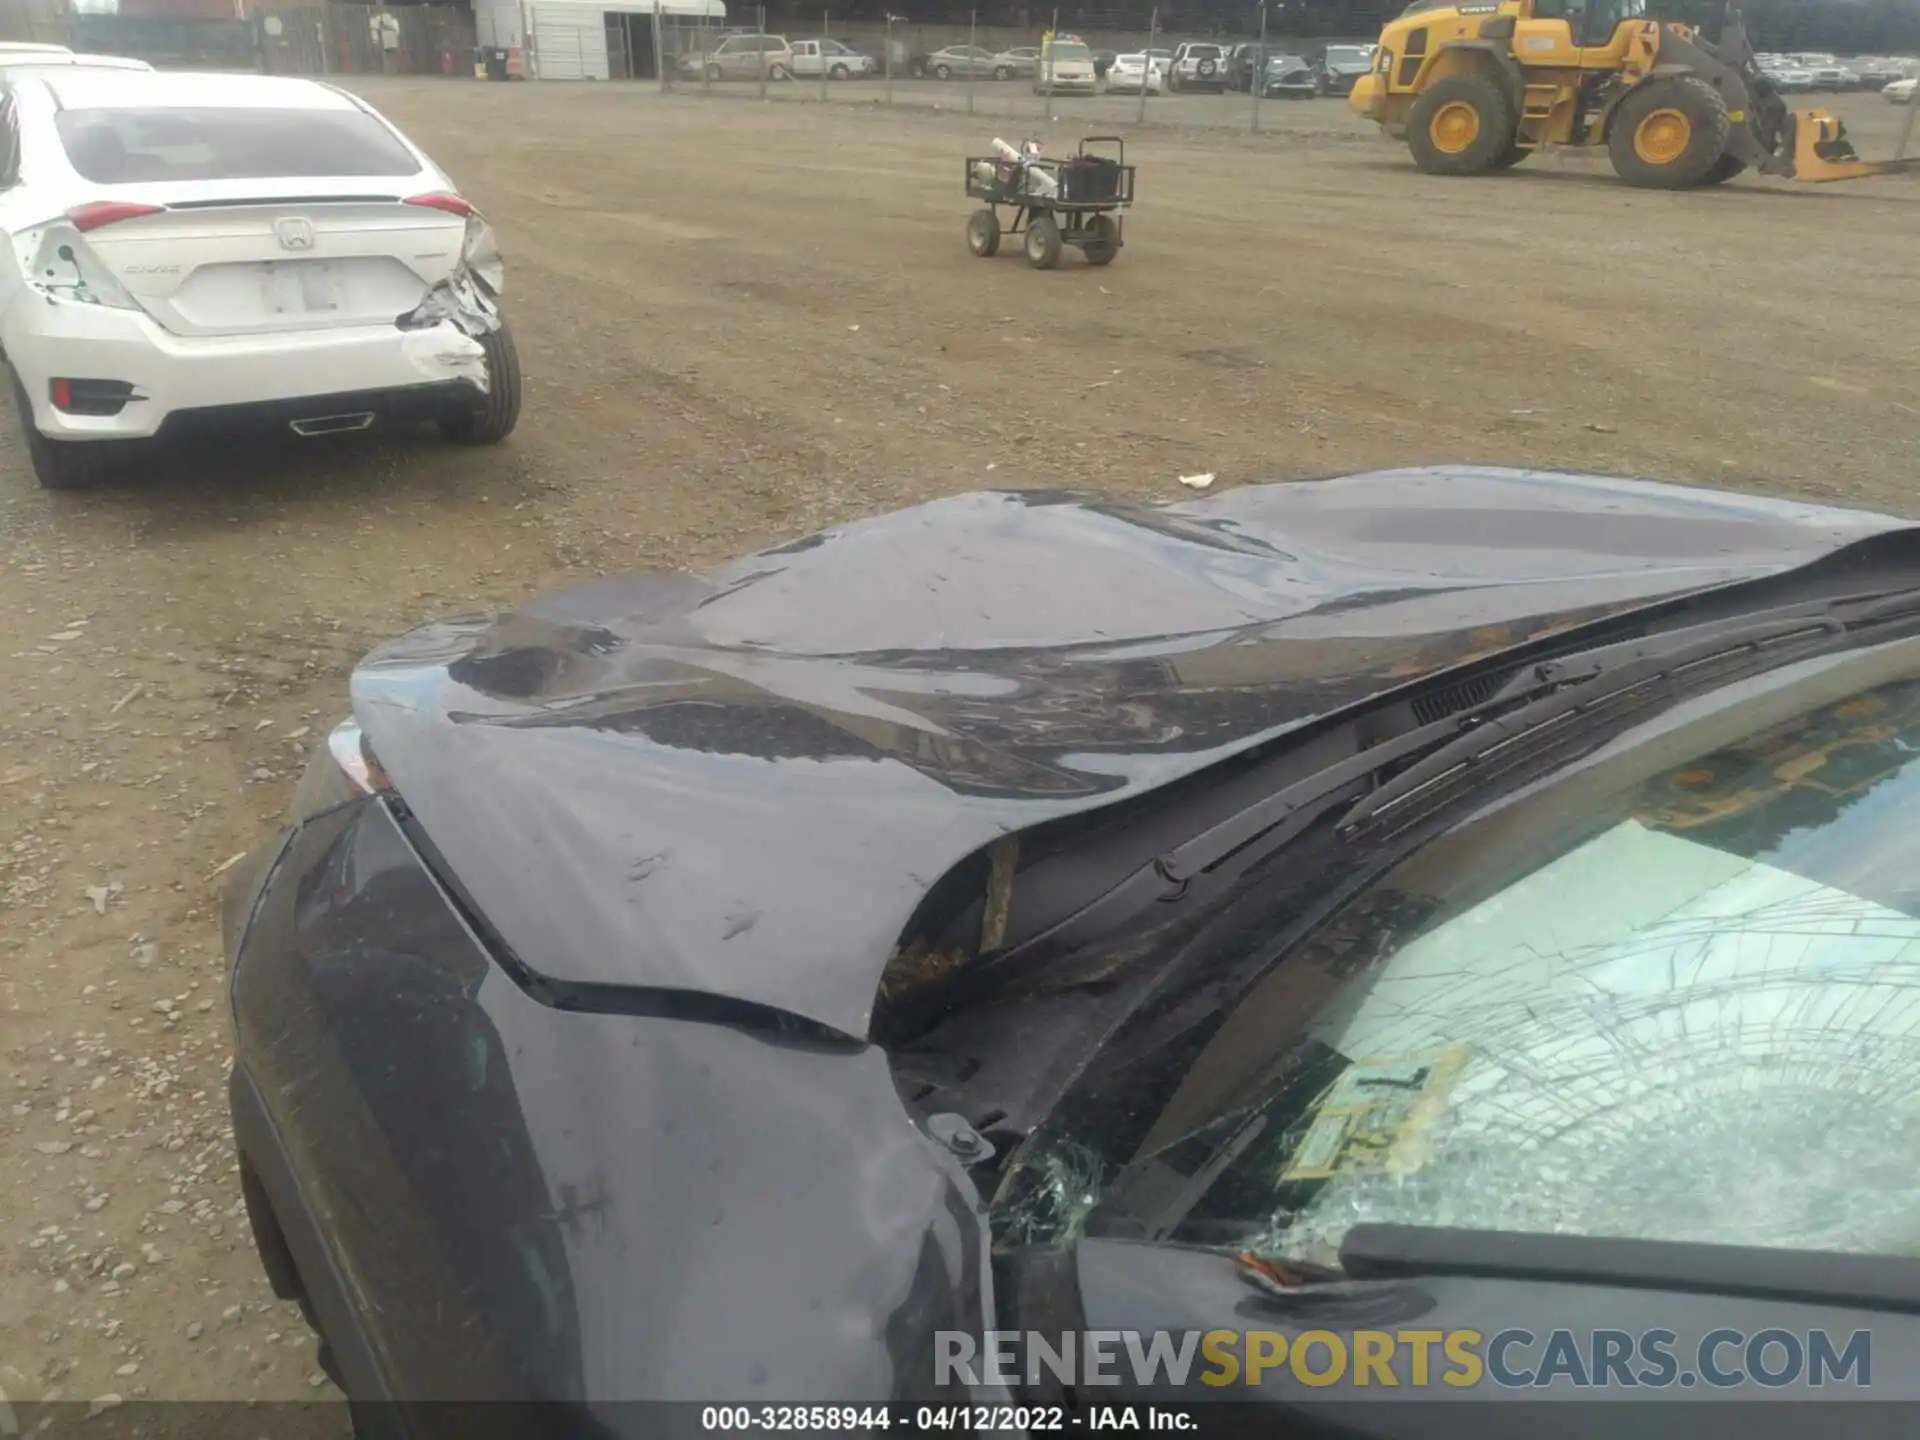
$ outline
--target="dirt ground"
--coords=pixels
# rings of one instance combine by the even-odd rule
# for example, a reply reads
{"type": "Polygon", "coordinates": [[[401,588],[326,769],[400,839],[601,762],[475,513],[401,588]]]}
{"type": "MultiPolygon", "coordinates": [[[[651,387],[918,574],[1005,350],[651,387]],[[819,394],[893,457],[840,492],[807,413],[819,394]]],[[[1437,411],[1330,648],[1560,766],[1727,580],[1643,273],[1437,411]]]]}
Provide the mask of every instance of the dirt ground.
{"type": "MultiPolygon", "coordinates": [[[[359,83],[447,167],[497,224],[527,385],[522,429],[500,449],[460,451],[429,437],[217,446],[180,454],[94,494],[39,491],[9,419],[0,422],[0,1126],[0,1386],[12,1400],[326,1396],[304,1326],[264,1288],[240,1214],[222,1091],[228,1051],[216,906],[222,865],[268,833],[312,747],[340,712],[347,670],[370,643],[431,615],[484,607],[608,570],[701,565],[851,516],[971,487],[1075,485],[1179,498],[1178,475],[1214,471],[1219,485],[1423,461],[1477,461],[1643,474],[1912,512],[1920,415],[1907,310],[1920,242],[1920,183],[1889,179],[1823,189],[1750,181],[1678,197],[1627,190],[1591,161],[1541,159],[1483,182],[1431,180],[1330,102],[1269,106],[1251,137],[1245,100],[1169,99],[1129,144],[1141,195],[1117,264],[1035,273],[1014,253],[984,263],[966,253],[959,158],[999,134],[1062,144],[1132,113],[1131,101],[1060,101],[1055,123],[1021,87],[1004,87],[970,118],[953,88],[903,86],[892,112],[857,94],[662,98],[647,85],[495,85],[401,79],[359,83]]],[[[1842,102],[1864,152],[1889,154],[1901,112],[1868,96],[1842,102]]]]}

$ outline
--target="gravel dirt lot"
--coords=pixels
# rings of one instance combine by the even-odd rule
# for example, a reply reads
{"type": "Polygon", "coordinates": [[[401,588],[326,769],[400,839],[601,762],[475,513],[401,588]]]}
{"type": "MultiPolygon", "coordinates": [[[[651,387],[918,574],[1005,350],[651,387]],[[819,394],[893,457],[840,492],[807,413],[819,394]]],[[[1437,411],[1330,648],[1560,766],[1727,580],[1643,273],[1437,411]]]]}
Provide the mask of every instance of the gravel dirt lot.
{"type": "MultiPolygon", "coordinates": [[[[1912,511],[1920,409],[1907,311],[1920,241],[1920,184],[1894,178],[1823,189],[1752,181],[1678,197],[1627,190],[1593,161],[1541,159],[1482,182],[1428,179],[1334,103],[1270,104],[1252,137],[1244,99],[1168,99],[1130,145],[1141,196],[1117,264],[1035,273],[1014,253],[984,263],[966,253],[959,158],[998,134],[1064,143],[1132,113],[1132,101],[1060,101],[1052,123],[1024,87],[1004,87],[969,118],[954,88],[901,85],[896,110],[873,108],[878,86],[840,87],[824,108],[796,85],[777,98],[660,96],[648,85],[494,85],[406,79],[356,82],[449,168],[497,224],[527,383],[522,429],[499,449],[460,451],[429,436],[216,446],[168,457],[97,493],[51,495],[36,488],[10,418],[0,424],[0,1220],[0,1386],[11,1399],[324,1397],[306,1329],[262,1282],[239,1208],[223,1095],[228,1041],[216,916],[220,867],[266,834],[342,701],[346,671],[370,643],[431,615],[482,607],[609,570],[703,564],[849,517],[965,488],[1074,485],[1180,497],[1176,476],[1211,470],[1221,485],[1413,462],[1459,460],[1635,473],[1912,511]]],[[[1902,113],[1870,96],[1840,101],[1864,153],[1888,154],[1902,113]]]]}

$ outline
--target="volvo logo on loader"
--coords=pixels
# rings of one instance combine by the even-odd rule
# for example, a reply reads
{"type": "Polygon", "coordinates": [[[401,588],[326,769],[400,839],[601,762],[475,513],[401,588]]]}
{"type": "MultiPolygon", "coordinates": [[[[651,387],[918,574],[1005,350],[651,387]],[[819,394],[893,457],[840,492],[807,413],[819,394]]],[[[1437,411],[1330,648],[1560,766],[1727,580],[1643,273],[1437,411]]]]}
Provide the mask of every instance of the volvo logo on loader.
{"type": "Polygon", "coordinates": [[[311,222],[303,217],[281,217],[274,222],[274,231],[281,248],[291,251],[306,251],[314,248],[315,234],[311,222]]]}

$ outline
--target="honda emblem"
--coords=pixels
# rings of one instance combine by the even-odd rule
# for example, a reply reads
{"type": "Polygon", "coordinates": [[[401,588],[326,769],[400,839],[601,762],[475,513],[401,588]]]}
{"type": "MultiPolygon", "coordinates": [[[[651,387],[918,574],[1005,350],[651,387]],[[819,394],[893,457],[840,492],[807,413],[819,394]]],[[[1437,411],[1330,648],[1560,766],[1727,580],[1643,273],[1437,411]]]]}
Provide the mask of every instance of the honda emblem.
{"type": "Polygon", "coordinates": [[[302,217],[284,217],[274,221],[274,230],[281,248],[291,251],[304,251],[313,249],[315,236],[311,221],[302,217]]]}

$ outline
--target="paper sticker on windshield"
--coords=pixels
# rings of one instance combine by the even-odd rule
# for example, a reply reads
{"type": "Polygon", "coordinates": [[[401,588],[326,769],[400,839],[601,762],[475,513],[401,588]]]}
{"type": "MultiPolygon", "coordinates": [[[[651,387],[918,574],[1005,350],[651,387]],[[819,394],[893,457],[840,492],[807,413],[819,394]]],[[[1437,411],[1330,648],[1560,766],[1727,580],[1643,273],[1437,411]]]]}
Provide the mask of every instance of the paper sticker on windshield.
{"type": "Polygon", "coordinates": [[[1445,1112],[1448,1094],[1467,1061],[1468,1047],[1458,1046],[1423,1054],[1355,1063],[1330,1087],[1282,1174],[1282,1182],[1330,1179],[1336,1175],[1409,1173],[1425,1163],[1433,1130],[1445,1112]]]}

